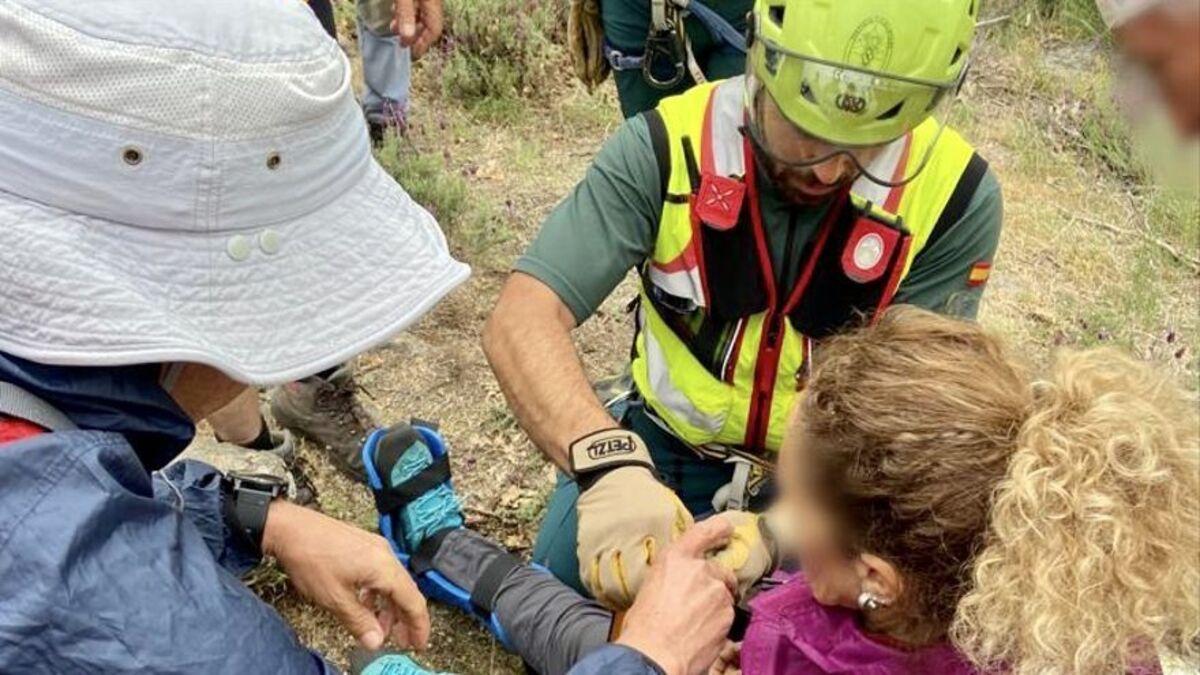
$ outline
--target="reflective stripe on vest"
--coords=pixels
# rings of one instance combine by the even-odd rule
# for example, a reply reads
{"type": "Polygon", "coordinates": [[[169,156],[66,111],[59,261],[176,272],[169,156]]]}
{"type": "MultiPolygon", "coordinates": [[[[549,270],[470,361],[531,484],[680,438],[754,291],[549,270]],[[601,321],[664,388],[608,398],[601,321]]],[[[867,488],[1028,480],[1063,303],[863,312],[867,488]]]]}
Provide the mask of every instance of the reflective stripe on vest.
{"type": "MultiPolygon", "coordinates": [[[[668,137],[670,172],[654,251],[643,268],[639,325],[632,371],[637,388],[651,410],[685,442],[694,446],[727,445],[761,455],[778,450],[794,398],[805,377],[812,340],[794,326],[822,323],[823,316],[805,316],[814,306],[839,317],[858,307],[829,305],[826,283],[842,274],[830,266],[834,260],[856,260],[847,221],[855,207],[847,205],[844,216],[833,214],[814,236],[796,289],[775,289],[764,231],[755,210],[732,228],[711,229],[693,217],[694,191],[683,147],[688,138],[701,173],[740,179],[755,168],[739,129],[743,122],[743,77],[698,86],[661,102],[657,109],[668,137]],[[768,307],[766,298],[757,298],[764,310],[722,316],[723,289],[709,288],[710,280],[729,277],[728,258],[705,258],[723,253],[734,258],[747,275],[761,274],[774,305],[768,307]],[[732,240],[733,236],[746,248],[706,252],[705,241],[715,249],[732,240]],[[826,240],[847,250],[819,251],[826,240]],[[724,270],[706,268],[714,262],[724,270]]],[[[933,231],[975,152],[952,128],[940,132],[932,120],[889,145],[872,163],[875,175],[902,175],[936,143],[922,174],[904,186],[887,188],[861,178],[852,188],[853,198],[840,201],[868,209],[880,223],[901,224],[906,232],[884,278],[873,282],[885,290],[866,308],[870,314],[884,308],[933,231]]],[[[746,187],[747,204],[757,198],[753,184],[746,187]]],[[[854,282],[838,279],[839,289],[856,289],[854,282]]]]}

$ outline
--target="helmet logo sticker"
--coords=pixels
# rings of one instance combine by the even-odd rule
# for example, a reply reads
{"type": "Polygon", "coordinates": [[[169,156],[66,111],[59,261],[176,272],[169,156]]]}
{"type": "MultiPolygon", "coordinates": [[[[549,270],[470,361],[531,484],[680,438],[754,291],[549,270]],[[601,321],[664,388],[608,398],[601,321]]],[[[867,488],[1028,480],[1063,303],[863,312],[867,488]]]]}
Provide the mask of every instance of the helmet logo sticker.
{"type": "Polygon", "coordinates": [[[892,57],[894,44],[894,34],[890,23],[884,18],[877,16],[866,20],[857,27],[852,35],[844,55],[844,61],[851,66],[872,70],[886,70],[892,57]]]}
{"type": "Polygon", "coordinates": [[[853,91],[840,93],[834,101],[838,108],[846,112],[857,114],[862,114],[867,106],[867,102],[864,97],[856,95],[853,91]]]}

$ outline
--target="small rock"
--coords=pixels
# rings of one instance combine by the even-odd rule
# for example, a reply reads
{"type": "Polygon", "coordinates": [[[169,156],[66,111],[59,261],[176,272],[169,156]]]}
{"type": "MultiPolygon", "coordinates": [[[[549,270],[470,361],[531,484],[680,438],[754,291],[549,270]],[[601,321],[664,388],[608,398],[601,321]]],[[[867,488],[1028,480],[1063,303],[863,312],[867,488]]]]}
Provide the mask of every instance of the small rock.
{"type": "Polygon", "coordinates": [[[287,482],[287,494],[289,499],[295,500],[297,496],[297,483],[283,458],[272,452],[246,449],[229,443],[218,442],[210,436],[198,436],[194,442],[174,460],[194,459],[204,462],[216,468],[223,473],[236,472],[269,475],[287,482]]]}

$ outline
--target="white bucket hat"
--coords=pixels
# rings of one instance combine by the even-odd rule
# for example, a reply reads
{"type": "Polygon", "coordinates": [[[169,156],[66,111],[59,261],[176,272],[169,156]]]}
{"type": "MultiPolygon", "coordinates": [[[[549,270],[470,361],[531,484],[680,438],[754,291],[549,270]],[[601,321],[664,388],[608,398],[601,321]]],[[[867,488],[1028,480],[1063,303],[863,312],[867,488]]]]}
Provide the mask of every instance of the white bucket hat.
{"type": "Polygon", "coordinates": [[[362,115],[352,93],[347,59],[299,0],[0,0],[0,350],[45,364],[102,365],[179,361],[207,363],[248,384],[272,384],[313,374],[380,343],[415,321],[469,275],[469,269],[452,258],[436,221],[373,161],[362,115]]]}

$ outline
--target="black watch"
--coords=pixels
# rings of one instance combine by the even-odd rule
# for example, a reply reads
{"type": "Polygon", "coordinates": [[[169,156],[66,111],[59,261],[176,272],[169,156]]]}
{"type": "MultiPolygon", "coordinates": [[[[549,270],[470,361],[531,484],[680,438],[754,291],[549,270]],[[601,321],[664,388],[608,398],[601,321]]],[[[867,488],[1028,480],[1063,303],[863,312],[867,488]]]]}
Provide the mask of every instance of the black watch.
{"type": "Polygon", "coordinates": [[[235,533],[240,538],[255,551],[261,554],[261,546],[270,502],[286,492],[287,482],[273,475],[230,472],[223,477],[222,486],[225,492],[225,519],[235,533]]]}

